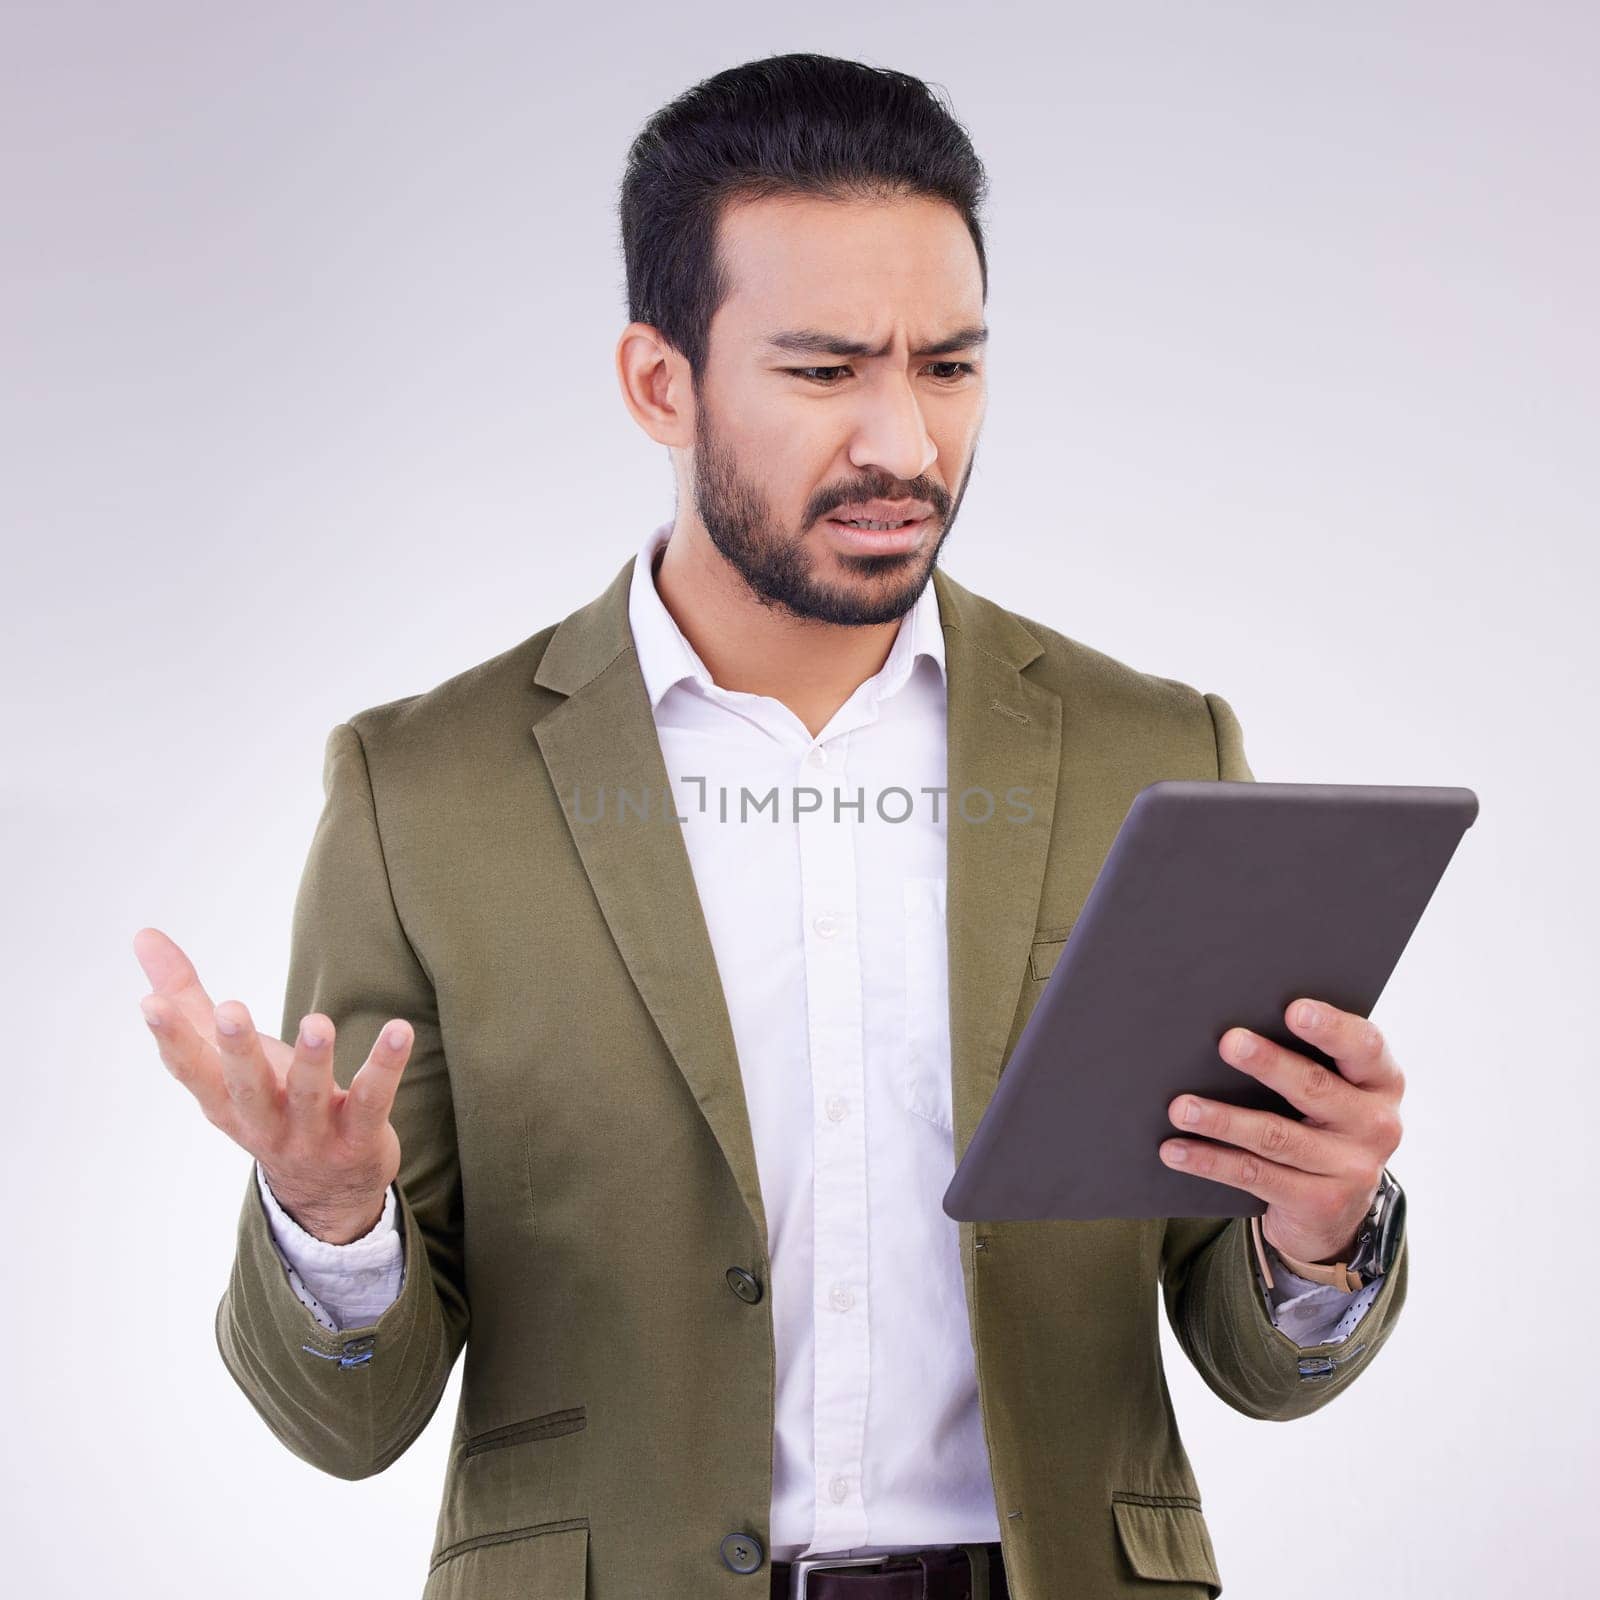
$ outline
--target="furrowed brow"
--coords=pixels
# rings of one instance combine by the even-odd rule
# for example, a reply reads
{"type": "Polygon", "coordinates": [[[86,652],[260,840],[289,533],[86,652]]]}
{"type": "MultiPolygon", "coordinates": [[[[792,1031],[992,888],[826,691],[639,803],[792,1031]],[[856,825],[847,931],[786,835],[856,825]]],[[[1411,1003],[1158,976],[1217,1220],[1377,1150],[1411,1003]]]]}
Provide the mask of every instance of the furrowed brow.
{"type": "MultiPolygon", "coordinates": [[[[769,348],[794,355],[830,355],[851,358],[875,358],[888,355],[891,347],[887,344],[875,349],[865,343],[824,331],[811,329],[783,330],[769,336],[765,342],[769,348]]],[[[912,352],[915,358],[936,357],[982,346],[988,339],[989,331],[986,325],[978,324],[962,328],[935,343],[912,352]]]]}

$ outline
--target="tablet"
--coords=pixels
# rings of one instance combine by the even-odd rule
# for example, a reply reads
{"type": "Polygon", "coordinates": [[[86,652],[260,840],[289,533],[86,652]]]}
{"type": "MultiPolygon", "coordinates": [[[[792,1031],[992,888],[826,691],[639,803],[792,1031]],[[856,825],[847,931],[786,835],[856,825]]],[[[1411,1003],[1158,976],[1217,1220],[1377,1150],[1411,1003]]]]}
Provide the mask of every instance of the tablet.
{"type": "Polygon", "coordinates": [[[1171,1122],[1167,1107],[1180,1092],[1303,1119],[1287,1099],[1221,1058],[1217,1046],[1227,1029],[1241,1025],[1336,1070],[1334,1060],[1289,1030],[1282,1018],[1291,1000],[1305,994],[1367,1017],[1382,991],[1466,829],[1477,816],[1478,797],[1467,788],[1168,780],[1148,784],[1135,797],[943,1197],[943,1211],[957,1221],[1239,1216],[1264,1214],[1267,1203],[1239,1187],[1166,1166],[1158,1147],[1169,1137],[1191,1137],[1171,1122]]]}

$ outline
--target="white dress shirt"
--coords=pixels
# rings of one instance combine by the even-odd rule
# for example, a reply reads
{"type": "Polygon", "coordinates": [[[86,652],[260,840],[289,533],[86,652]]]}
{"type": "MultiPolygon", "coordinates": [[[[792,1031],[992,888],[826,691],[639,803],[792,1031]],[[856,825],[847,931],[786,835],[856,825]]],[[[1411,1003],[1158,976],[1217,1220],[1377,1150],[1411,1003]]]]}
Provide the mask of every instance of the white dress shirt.
{"type": "MultiPolygon", "coordinates": [[[[770,1539],[773,1560],[823,1553],[861,1554],[1000,1539],[954,1222],[940,1205],[954,1168],[946,967],[946,710],[943,636],[931,581],[901,624],[883,667],[851,694],[816,738],[779,699],[718,687],[658,596],[652,566],[671,523],[653,529],[640,548],[630,591],[629,619],[737,1045],[767,1221],[777,1376],[770,1539]]],[[[258,1164],[258,1183],[294,1290],[329,1330],[373,1322],[398,1294],[404,1268],[392,1186],[380,1222],[364,1238],[339,1246],[312,1238],[280,1209],[258,1164]]],[[[1273,1320],[1300,1345],[1345,1339],[1378,1293],[1381,1278],[1350,1294],[1300,1278],[1274,1260],[1273,1320]]]]}

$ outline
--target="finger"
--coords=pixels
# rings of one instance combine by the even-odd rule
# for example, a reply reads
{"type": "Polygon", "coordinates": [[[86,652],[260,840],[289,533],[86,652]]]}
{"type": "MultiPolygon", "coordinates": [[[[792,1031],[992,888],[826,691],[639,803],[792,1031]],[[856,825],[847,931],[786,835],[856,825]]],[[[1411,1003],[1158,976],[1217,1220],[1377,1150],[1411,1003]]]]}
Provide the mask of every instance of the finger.
{"type": "Polygon", "coordinates": [[[1368,1089],[1397,1086],[1401,1074],[1380,1029],[1365,1016],[1333,1007],[1326,1002],[1303,997],[1288,1006],[1284,1017],[1289,1027],[1335,1060],[1345,1080],[1368,1089]]]}
{"type": "Polygon", "coordinates": [[[1225,1061],[1267,1085],[1320,1126],[1350,1132],[1360,1123],[1363,1091],[1343,1079],[1339,1073],[1298,1052],[1289,1049],[1249,1029],[1238,1027],[1229,1029],[1219,1042],[1219,1053],[1225,1061]]]}
{"type": "Polygon", "coordinates": [[[1191,1095],[1182,1095],[1169,1105],[1169,1118],[1180,1131],[1256,1153],[1270,1161],[1292,1169],[1321,1176],[1352,1176],[1366,1164],[1350,1148],[1349,1139],[1295,1119],[1262,1110],[1235,1106],[1191,1095]]]}
{"type": "Polygon", "coordinates": [[[214,1040],[214,1004],[199,979],[193,964],[176,943],[158,929],[146,926],[135,934],[132,947],[154,991],[167,997],[179,1007],[195,1032],[208,1041],[214,1040]]]}
{"type": "Polygon", "coordinates": [[[227,1094],[218,1053],[209,1041],[201,1037],[185,1014],[169,996],[152,994],[145,997],[140,1006],[163,1062],[170,1073],[194,1095],[207,1119],[232,1137],[236,1137],[232,1102],[227,1094]]]}
{"type": "Polygon", "coordinates": [[[1163,1142],[1159,1151],[1165,1165],[1244,1190],[1269,1203],[1282,1206],[1289,1211],[1314,1212],[1327,1192],[1330,1180],[1281,1165],[1253,1152],[1202,1140],[1178,1139],[1163,1142]]]}
{"type": "Polygon", "coordinates": [[[216,1039],[224,1083],[239,1131],[236,1137],[260,1157],[278,1145],[283,1118],[279,1080],[265,1056],[245,1005],[232,999],[215,1008],[216,1039]]]}
{"type": "Polygon", "coordinates": [[[411,1026],[402,1020],[392,1019],[381,1031],[366,1060],[355,1075],[339,1113],[344,1140],[352,1147],[373,1144],[388,1120],[400,1078],[415,1036],[411,1026]]]}
{"type": "Polygon", "coordinates": [[[323,1013],[311,1013],[302,1018],[284,1080],[286,1135],[290,1140],[315,1146],[328,1125],[335,1088],[333,1070],[335,1029],[330,1019],[323,1013]]]}

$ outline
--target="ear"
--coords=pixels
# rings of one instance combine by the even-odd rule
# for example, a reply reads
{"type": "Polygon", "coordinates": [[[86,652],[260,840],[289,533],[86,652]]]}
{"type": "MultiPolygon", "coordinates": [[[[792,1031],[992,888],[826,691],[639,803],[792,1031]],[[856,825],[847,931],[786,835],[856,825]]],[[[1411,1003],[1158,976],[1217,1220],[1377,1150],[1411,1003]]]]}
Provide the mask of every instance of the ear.
{"type": "Polygon", "coordinates": [[[631,321],[620,334],[616,351],[616,369],[624,403],[639,426],[655,442],[675,449],[693,446],[695,434],[695,399],[692,375],[686,358],[651,324],[631,321]]]}

